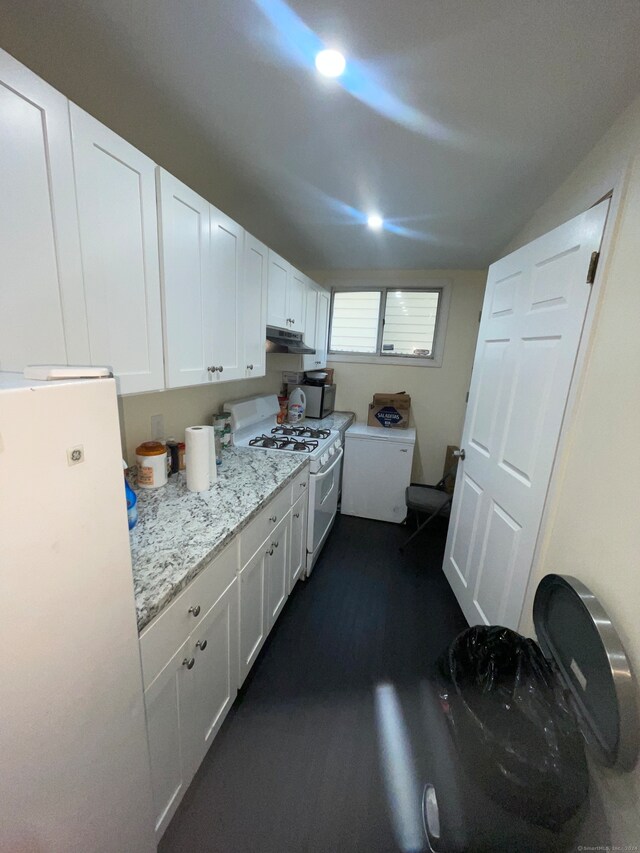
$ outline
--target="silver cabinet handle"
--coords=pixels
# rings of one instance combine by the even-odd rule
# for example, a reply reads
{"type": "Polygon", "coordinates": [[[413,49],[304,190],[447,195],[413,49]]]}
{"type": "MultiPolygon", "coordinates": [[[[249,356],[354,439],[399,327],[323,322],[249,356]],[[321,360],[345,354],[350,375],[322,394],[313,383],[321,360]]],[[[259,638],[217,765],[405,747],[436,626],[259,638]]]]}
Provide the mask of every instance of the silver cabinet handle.
{"type": "Polygon", "coordinates": [[[190,613],[195,617],[197,617],[200,613],[201,609],[199,605],[194,606],[190,607],[188,612],[190,613]]]}
{"type": "Polygon", "coordinates": [[[295,517],[296,519],[300,517],[300,513],[295,513],[294,515],[294,519],[295,517]]]}
{"type": "Polygon", "coordinates": [[[270,556],[272,556],[274,552],[273,547],[270,548],[270,549],[266,551],[266,554],[270,556]]]}
{"type": "Polygon", "coordinates": [[[207,371],[211,373],[215,372],[215,367],[211,366],[209,366],[208,368],[207,366],[207,371]]]}
{"type": "Polygon", "coordinates": [[[218,367],[217,366],[217,370],[221,373],[223,372],[223,367],[222,365],[218,367]]]}
{"type": "Polygon", "coordinates": [[[208,642],[206,639],[205,640],[199,641],[196,643],[196,647],[203,651],[207,648],[208,642]]]}
{"type": "Polygon", "coordinates": [[[300,485],[301,488],[306,488],[307,486],[307,482],[301,482],[300,485]]]}
{"type": "Polygon", "coordinates": [[[277,520],[277,516],[273,515],[275,516],[271,516],[269,519],[270,522],[275,523],[277,520]]]}
{"type": "Polygon", "coordinates": [[[273,542],[275,548],[278,548],[279,544],[279,543],[277,540],[274,544],[273,542]]]}
{"type": "Polygon", "coordinates": [[[404,448],[405,449],[401,449],[400,452],[408,453],[408,449],[404,448]]]}
{"type": "Polygon", "coordinates": [[[249,364],[248,366],[247,364],[247,369],[252,371],[254,369],[254,365],[253,364],[249,364]]]}
{"type": "Polygon", "coordinates": [[[466,458],[466,454],[464,449],[459,449],[461,450],[454,450],[453,452],[453,456],[463,460],[466,458]]]}
{"type": "Polygon", "coordinates": [[[195,658],[191,657],[193,658],[185,658],[182,663],[182,665],[187,667],[188,671],[192,669],[195,663],[195,658]]]}

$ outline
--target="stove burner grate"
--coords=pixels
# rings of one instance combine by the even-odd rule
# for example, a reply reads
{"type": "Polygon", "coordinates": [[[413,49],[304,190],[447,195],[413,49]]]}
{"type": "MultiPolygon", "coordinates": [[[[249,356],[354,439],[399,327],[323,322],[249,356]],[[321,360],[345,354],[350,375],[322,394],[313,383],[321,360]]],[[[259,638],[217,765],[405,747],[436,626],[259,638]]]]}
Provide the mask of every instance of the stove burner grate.
{"type": "Polygon", "coordinates": [[[272,434],[288,436],[293,436],[301,438],[320,439],[326,439],[330,437],[330,430],[326,429],[315,428],[307,426],[283,426],[272,427],[272,434]]]}
{"type": "MultiPolygon", "coordinates": [[[[279,449],[310,453],[318,447],[318,441],[313,439],[302,439],[296,434],[288,434],[268,435],[264,434],[249,440],[249,446],[270,449],[279,449]]],[[[275,428],[272,432],[276,432],[275,428]]]]}

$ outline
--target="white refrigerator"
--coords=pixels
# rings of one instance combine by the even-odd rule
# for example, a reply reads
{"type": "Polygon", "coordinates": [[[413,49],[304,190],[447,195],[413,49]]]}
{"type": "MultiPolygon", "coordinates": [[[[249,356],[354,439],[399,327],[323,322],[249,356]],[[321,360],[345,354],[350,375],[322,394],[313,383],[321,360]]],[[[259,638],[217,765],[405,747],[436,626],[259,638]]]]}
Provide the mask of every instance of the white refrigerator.
{"type": "Polygon", "coordinates": [[[124,488],[115,380],[27,381],[17,374],[0,373],[0,507],[2,523],[0,538],[0,759],[0,851],[34,851],[50,853],[144,853],[155,849],[148,750],[124,488]]]}

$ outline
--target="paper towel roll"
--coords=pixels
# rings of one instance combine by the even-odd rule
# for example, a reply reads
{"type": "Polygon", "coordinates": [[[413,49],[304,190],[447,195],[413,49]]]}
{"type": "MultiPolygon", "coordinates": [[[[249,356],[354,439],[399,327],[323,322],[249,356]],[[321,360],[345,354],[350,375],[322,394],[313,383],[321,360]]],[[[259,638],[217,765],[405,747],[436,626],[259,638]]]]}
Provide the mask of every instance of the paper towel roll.
{"type": "Polygon", "coordinates": [[[185,432],[186,476],[187,487],[190,491],[199,492],[208,490],[210,486],[210,460],[211,456],[209,430],[207,426],[195,426],[186,428],[185,432]]]}

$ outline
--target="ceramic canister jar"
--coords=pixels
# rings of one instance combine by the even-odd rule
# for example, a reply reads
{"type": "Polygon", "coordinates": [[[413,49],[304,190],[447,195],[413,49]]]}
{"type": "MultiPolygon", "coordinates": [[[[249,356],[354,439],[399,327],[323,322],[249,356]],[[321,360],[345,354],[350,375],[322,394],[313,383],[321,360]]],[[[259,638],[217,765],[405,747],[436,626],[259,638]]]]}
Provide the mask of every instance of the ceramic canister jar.
{"type": "Polygon", "coordinates": [[[166,447],[163,443],[156,441],[144,442],[136,448],[136,460],[138,472],[137,483],[140,488],[150,489],[164,486],[167,482],[167,456],[166,447]]]}

